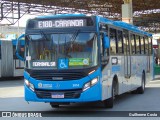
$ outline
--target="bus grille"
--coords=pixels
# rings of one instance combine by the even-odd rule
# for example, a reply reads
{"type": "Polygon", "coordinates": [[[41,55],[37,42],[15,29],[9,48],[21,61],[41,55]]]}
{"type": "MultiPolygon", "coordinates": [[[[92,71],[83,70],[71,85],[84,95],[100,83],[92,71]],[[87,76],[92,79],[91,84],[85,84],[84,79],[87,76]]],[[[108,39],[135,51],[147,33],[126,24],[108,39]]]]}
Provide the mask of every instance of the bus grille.
{"type": "Polygon", "coordinates": [[[49,99],[53,98],[51,97],[53,92],[59,93],[57,92],[64,93],[64,98],[69,99],[75,98],[79,98],[82,91],[81,89],[73,90],[58,91],[48,90],[42,90],[36,89],[35,92],[38,98],[49,99]]]}
{"type": "Polygon", "coordinates": [[[77,80],[87,76],[85,73],[81,72],[59,72],[55,71],[57,72],[51,71],[42,71],[44,72],[40,71],[35,71],[37,72],[34,72],[30,74],[31,76],[32,77],[38,80],[48,80],[49,82],[49,80],[53,81],[62,80],[77,80]]]}

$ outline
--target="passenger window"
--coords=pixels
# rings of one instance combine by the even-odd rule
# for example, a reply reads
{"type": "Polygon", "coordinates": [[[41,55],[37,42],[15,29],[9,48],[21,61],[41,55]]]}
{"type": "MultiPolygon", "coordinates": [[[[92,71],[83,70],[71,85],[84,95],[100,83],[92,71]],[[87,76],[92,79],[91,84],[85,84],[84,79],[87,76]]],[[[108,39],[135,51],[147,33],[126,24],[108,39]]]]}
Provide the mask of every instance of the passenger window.
{"type": "Polygon", "coordinates": [[[131,50],[132,54],[136,54],[136,48],[135,35],[133,34],[130,35],[131,43],[131,50]]]}
{"type": "Polygon", "coordinates": [[[145,51],[147,55],[149,51],[148,47],[149,49],[148,38],[147,36],[145,39],[145,51]]]}
{"type": "Polygon", "coordinates": [[[146,45],[145,37],[143,37],[144,47],[144,54],[146,54],[146,50],[145,45],[146,47],[145,43],[146,45]]]}
{"type": "Polygon", "coordinates": [[[139,54],[140,54],[140,38],[137,34],[136,36],[136,53],[139,54]]]}
{"type": "Polygon", "coordinates": [[[144,41],[143,37],[140,37],[141,45],[141,54],[144,54],[144,41]]]}
{"type": "Polygon", "coordinates": [[[123,46],[123,35],[122,31],[119,31],[117,32],[118,36],[118,40],[117,38],[118,42],[118,53],[123,54],[124,53],[123,46]]]}
{"type": "Polygon", "coordinates": [[[110,39],[110,53],[112,54],[116,54],[117,52],[117,46],[116,42],[117,40],[116,29],[114,29],[110,28],[110,37],[109,35],[110,39]]]}
{"type": "Polygon", "coordinates": [[[129,55],[130,54],[129,41],[129,34],[127,30],[124,30],[123,34],[124,38],[123,41],[124,39],[124,53],[125,55],[129,55]]]}
{"type": "Polygon", "coordinates": [[[149,54],[152,54],[152,38],[149,38],[149,54]]]}

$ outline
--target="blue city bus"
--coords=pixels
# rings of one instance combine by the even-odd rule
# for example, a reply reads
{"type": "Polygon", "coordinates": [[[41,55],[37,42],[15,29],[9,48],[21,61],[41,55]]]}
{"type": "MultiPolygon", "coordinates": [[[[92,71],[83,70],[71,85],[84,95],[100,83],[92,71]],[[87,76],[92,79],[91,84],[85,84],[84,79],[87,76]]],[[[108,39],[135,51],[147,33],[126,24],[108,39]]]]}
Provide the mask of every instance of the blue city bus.
{"type": "Polygon", "coordinates": [[[26,101],[42,102],[49,103],[53,107],[58,107],[63,104],[86,102],[101,101],[107,109],[113,107],[114,100],[117,96],[130,91],[141,94],[144,93],[145,85],[153,76],[153,67],[152,34],[140,30],[135,26],[119,21],[114,21],[98,16],[89,16],[82,14],[63,14],[61,15],[43,16],[28,20],[26,27],[25,34],[19,37],[19,39],[25,36],[25,58],[19,55],[20,48],[17,44],[17,56],[25,62],[24,76],[25,98],[26,101]]]}

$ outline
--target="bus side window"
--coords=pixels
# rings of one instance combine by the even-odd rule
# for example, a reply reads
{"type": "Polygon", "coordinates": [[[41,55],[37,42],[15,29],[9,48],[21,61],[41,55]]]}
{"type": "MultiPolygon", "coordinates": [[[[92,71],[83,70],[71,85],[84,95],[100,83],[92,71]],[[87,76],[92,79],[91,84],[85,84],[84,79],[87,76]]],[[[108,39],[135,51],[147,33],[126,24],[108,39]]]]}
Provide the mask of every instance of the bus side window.
{"type": "Polygon", "coordinates": [[[151,56],[152,52],[152,38],[149,38],[149,53],[151,56]]]}
{"type": "Polygon", "coordinates": [[[122,31],[119,31],[118,29],[117,33],[118,39],[117,38],[118,44],[118,53],[123,54],[124,52],[124,50],[123,47],[124,49],[123,44],[123,35],[122,31]]]}
{"type": "Polygon", "coordinates": [[[148,37],[145,37],[145,51],[147,55],[149,52],[149,46],[148,41],[148,37]]]}
{"type": "Polygon", "coordinates": [[[146,53],[144,51],[144,40],[142,36],[140,37],[141,45],[141,54],[142,54],[146,53]]]}
{"type": "Polygon", "coordinates": [[[109,59],[109,48],[105,49],[103,45],[103,32],[100,36],[100,40],[101,48],[101,55],[102,59],[101,57],[102,63],[102,65],[106,65],[108,63],[109,59]]]}
{"type": "Polygon", "coordinates": [[[136,53],[139,54],[140,54],[140,36],[136,35],[136,53]]]}
{"type": "Polygon", "coordinates": [[[131,44],[131,50],[132,54],[136,54],[136,46],[135,35],[134,34],[130,34],[131,44]]]}
{"type": "Polygon", "coordinates": [[[109,34],[110,42],[110,52],[113,56],[114,55],[117,53],[117,42],[116,44],[117,38],[116,29],[110,28],[110,36],[109,34]]]}
{"type": "Polygon", "coordinates": [[[104,49],[103,52],[103,56],[105,60],[108,59],[109,55],[109,49],[107,48],[108,49],[104,49]]]}
{"type": "Polygon", "coordinates": [[[143,37],[144,47],[144,54],[146,54],[146,44],[145,37],[143,37]]]}
{"type": "Polygon", "coordinates": [[[123,31],[124,41],[124,53],[125,55],[129,55],[130,54],[129,41],[129,34],[127,30],[125,30],[123,31]]]}

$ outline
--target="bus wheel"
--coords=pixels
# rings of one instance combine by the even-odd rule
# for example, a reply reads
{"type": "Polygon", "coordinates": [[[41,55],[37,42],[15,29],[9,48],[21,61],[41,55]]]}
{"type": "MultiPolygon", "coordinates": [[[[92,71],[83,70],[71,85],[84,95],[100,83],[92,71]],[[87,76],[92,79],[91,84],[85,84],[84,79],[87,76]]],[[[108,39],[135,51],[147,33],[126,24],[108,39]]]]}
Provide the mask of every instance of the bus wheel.
{"type": "Polygon", "coordinates": [[[137,91],[138,94],[143,94],[145,90],[145,74],[143,71],[142,78],[141,82],[142,80],[141,87],[138,88],[137,91]]]}
{"type": "Polygon", "coordinates": [[[112,85],[112,89],[111,93],[112,91],[111,95],[112,94],[111,98],[107,99],[103,101],[105,109],[106,108],[113,108],[115,96],[116,94],[116,83],[117,82],[113,81],[112,85]]]}
{"type": "Polygon", "coordinates": [[[52,108],[59,108],[59,104],[51,103],[50,104],[52,108]]]}

